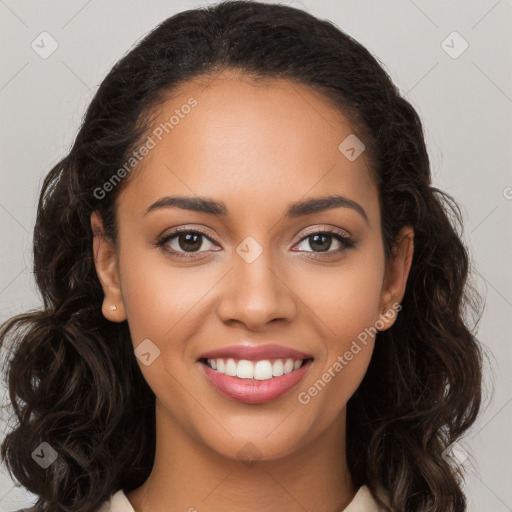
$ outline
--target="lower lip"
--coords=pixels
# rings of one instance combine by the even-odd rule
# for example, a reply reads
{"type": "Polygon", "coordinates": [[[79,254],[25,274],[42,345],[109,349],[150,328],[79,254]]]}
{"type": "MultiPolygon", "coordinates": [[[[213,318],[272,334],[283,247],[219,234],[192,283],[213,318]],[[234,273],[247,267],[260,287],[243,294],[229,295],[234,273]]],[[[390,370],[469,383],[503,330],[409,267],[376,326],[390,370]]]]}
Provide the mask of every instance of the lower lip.
{"type": "Polygon", "coordinates": [[[270,402],[282,396],[296,386],[303,378],[311,366],[313,360],[309,360],[298,369],[278,377],[266,380],[246,379],[242,379],[224,374],[216,371],[203,362],[199,362],[203,371],[211,384],[221,393],[225,396],[238,402],[250,404],[258,404],[270,402]]]}

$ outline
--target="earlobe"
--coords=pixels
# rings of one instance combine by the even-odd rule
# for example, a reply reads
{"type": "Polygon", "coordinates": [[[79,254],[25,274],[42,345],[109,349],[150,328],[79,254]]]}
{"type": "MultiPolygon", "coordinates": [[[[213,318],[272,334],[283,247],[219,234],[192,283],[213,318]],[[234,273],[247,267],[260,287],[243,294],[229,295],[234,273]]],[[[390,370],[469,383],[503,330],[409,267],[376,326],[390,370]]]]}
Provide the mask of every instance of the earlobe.
{"type": "Polygon", "coordinates": [[[97,212],[91,213],[91,226],[93,234],[93,251],[95,268],[104,293],[104,299],[102,305],[102,312],[104,317],[109,320],[115,322],[123,322],[126,318],[123,300],[121,292],[118,263],[114,245],[105,235],[101,218],[97,212]]]}
{"type": "Polygon", "coordinates": [[[407,282],[412,262],[414,250],[414,232],[412,226],[407,226],[402,228],[397,237],[397,242],[392,249],[392,253],[388,262],[381,294],[381,312],[379,320],[384,327],[378,329],[381,331],[390,328],[395,322],[398,312],[401,308],[400,304],[404,296],[407,282]]]}

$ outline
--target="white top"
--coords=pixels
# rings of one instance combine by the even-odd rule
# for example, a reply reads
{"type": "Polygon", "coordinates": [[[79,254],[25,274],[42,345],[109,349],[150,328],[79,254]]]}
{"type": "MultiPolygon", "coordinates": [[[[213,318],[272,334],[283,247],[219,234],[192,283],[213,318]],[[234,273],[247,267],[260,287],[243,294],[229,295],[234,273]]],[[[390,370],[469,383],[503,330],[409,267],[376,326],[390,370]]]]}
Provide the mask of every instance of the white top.
{"type": "MultiPolygon", "coordinates": [[[[349,504],[342,512],[384,512],[384,509],[380,508],[370,492],[367,486],[361,486],[351,502],[349,504]]],[[[129,501],[123,491],[119,490],[115,494],[111,495],[110,499],[102,505],[98,512],[135,512],[129,501]]]]}

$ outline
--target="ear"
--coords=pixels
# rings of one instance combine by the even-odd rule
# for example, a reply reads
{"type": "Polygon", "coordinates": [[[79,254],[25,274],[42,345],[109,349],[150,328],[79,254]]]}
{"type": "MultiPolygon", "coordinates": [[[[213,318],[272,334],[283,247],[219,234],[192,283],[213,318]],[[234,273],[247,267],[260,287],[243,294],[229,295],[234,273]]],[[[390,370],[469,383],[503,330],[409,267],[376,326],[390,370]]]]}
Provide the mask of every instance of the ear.
{"type": "Polygon", "coordinates": [[[382,288],[380,305],[381,309],[381,314],[379,320],[379,325],[384,325],[377,330],[382,331],[388,329],[394,324],[398,312],[401,308],[400,304],[405,293],[406,285],[413,257],[414,247],[414,232],[412,226],[406,226],[402,228],[397,237],[397,241],[394,247],[388,261],[382,288]]]}
{"type": "Polygon", "coordinates": [[[126,318],[125,310],[121,291],[118,264],[114,245],[105,235],[103,224],[101,218],[97,212],[91,213],[91,226],[93,234],[93,249],[95,268],[104,293],[104,298],[102,306],[102,312],[104,317],[109,320],[115,322],[123,322],[126,318]]]}

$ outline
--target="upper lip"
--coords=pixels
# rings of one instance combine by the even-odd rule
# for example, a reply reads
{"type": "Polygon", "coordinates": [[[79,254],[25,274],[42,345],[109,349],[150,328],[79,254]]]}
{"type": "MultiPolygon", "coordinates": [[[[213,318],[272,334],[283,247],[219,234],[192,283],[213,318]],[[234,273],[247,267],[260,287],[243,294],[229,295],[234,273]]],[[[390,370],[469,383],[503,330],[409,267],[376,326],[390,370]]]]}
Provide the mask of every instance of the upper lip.
{"type": "Polygon", "coordinates": [[[296,360],[301,360],[313,357],[310,355],[292,348],[274,344],[256,345],[241,344],[239,345],[233,345],[225,347],[202,353],[198,359],[212,359],[225,358],[242,359],[254,361],[269,359],[275,359],[279,358],[286,359],[290,358],[296,360]]]}

